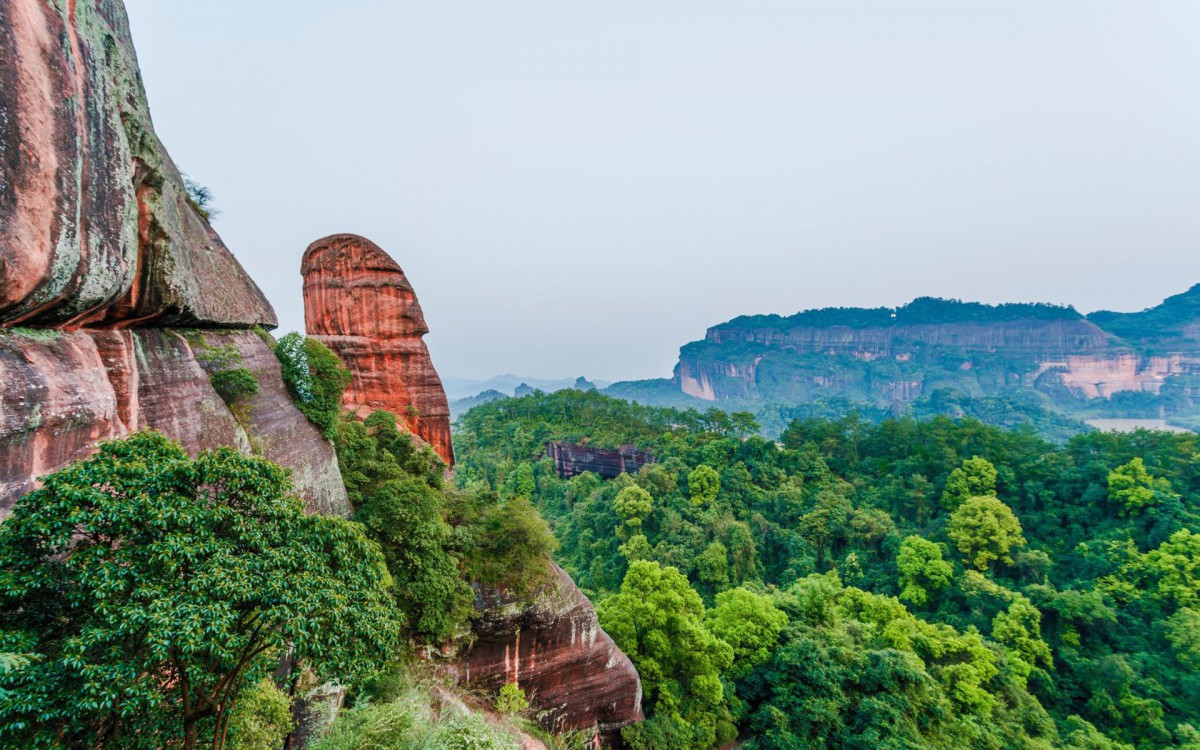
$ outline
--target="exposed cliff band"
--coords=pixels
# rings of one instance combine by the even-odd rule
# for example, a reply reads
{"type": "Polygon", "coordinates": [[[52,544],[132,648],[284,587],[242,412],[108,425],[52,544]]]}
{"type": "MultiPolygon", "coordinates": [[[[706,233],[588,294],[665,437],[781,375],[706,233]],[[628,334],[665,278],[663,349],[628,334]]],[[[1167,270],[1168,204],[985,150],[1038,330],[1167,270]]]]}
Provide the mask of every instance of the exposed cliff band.
{"type": "Polygon", "coordinates": [[[389,255],[371,241],[353,234],[339,234],[317,241],[308,247],[302,262],[306,327],[309,334],[337,353],[354,377],[343,398],[344,406],[363,415],[382,408],[395,414],[411,432],[425,441],[452,467],[454,461],[448,401],[422,336],[429,332],[417,296],[402,269],[389,255]]]}

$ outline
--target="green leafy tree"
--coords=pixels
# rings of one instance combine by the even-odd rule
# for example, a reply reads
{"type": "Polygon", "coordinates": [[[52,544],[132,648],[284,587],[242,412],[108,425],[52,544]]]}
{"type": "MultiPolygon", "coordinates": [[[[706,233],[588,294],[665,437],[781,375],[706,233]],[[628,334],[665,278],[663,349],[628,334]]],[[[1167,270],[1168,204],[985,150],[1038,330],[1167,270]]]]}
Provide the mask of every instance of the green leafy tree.
{"type": "Polygon", "coordinates": [[[918,536],[909,536],[902,541],[896,562],[900,572],[901,599],[909,601],[918,606],[923,606],[928,603],[931,593],[948,587],[953,581],[953,566],[943,559],[941,546],[918,536]]]}
{"type": "Polygon", "coordinates": [[[463,553],[463,566],[470,580],[485,584],[509,589],[521,596],[530,594],[551,576],[551,556],[558,547],[558,543],[545,521],[527,498],[516,497],[503,504],[489,505],[478,518],[468,522],[456,531],[466,548],[463,553]]]}
{"type": "Polygon", "coordinates": [[[613,502],[613,509],[624,523],[617,533],[623,538],[640,533],[643,524],[653,511],[653,499],[647,491],[636,485],[631,484],[625,487],[618,492],[613,502]]]}
{"type": "Polygon", "coordinates": [[[1178,659],[1185,667],[1200,672],[1200,611],[1185,607],[1180,609],[1165,621],[1165,633],[1168,640],[1171,644],[1178,659]]]}
{"type": "Polygon", "coordinates": [[[788,621],[787,615],[776,607],[768,597],[740,587],[717,594],[715,607],[707,612],[706,622],[710,631],[717,637],[729,644],[733,650],[734,662],[727,675],[732,679],[742,679],[769,660],[788,621]]]}
{"type": "Polygon", "coordinates": [[[1157,548],[1145,554],[1133,567],[1151,581],[1153,597],[1165,606],[1173,605],[1178,607],[1193,608],[1200,606],[1200,534],[1184,529],[1177,532],[1157,548]]]}
{"type": "Polygon", "coordinates": [[[998,472],[994,465],[986,459],[976,456],[964,461],[961,467],[955,469],[950,473],[942,497],[942,508],[951,513],[972,497],[996,495],[996,484],[998,472]]]}
{"type": "Polygon", "coordinates": [[[705,464],[700,464],[688,474],[687,483],[692,505],[705,506],[711,504],[718,496],[720,489],[720,476],[716,470],[705,464]]]}
{"type": "Polygon", "coordinates": [[[723,590],[729,586],[729,573],[728,550],[725,545],[719,542],[711,542],[695,560],[695,572],[707,597],[710,593],[723,590]]]}
{"type": "Polygon", "coordinates": [[[1049,667],[1053,664],[1049,646],[1042,640],[1041,633],[1042,613],[1024,596],[1018,594],[1008,609],[997,614],[993,621],[992,638],[1006,647],[1016,665],[1017,674],[1023,679],[1028,677],[1035,667],[1049,667]]]}
{"type": "Polygon", "coordinates": [[[440,642],[450,637],[465,624],[472,610],[473,596],[468,585],[461,578],[457,559],[447,551],[454,532],[444,519],[443,499],[441,493],[416,477],[389,481],[370,495],[355,517],[381,545],[399,605],[408,618],[411,633],[424,641],[440,642]]]}
{"type": "Polygon", "coordinates": [[[1118,467],[1108,474],[1107,481],[1109,499],[1118,506],[1122,515],[1133,515],[1158,504],[1171,495],[1170,483],[1164,479],[1157,479],[1149,474],[1141,457],[1136,457],[1127,463],[1118,467]]]}
{"type": "Polygon", "coordinates": [[[706,628],[703,602],[678,570],[647,561],[631,562],[619,593],[601,602],[598,611],[601,625],[639,669],[649,714],[690,723],[700,731],[702,744],[697,748],[709,747],[732,739],[736,732],[726,703],[721,673],[733,664],[733,649],[706,628]]]}
{"type": "Polygon", "coordinates": [[[965,562],[979,570],[986,570],[991,563],[995,561],[1012,564],[1011,550],[1026,544],[1021,525],[1017,517],[1009,507],[994,496],[971,497],[951,514],[947,528],[948,534],[964,557],[965,562]]]}
{"type": "Polygon", "coordinates": [[[220,749],[237,699],[278,663],[286,650],[332,679],[353,680],[378,667],[397,647],[400,619],[387,589],[382,555],[357,524],[342,519],[306,515],[283,468],[224,448],[190,459],[179,445],[156,433],[139,433],[127,439],[103,444],[94,456],[44,478],[44,487],[22,498],[0,530],[0,650],[38,655],[26,668],[5,675],[3,687],[19,697],[0,702],[0,743],[29,748],[196,748],[201,741],[220,749]]]}

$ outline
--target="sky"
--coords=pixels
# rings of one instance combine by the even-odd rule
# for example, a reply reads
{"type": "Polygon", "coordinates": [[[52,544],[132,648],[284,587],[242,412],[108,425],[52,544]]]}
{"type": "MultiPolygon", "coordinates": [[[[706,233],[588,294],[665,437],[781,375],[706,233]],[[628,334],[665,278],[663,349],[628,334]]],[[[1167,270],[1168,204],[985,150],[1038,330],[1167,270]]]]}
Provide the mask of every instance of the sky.
{"type": "Polygon", "coordinates": [[[374,239],[403,266],[423,305],[434,363],[443,375],[481,379],[498,373],[617,380],[670,376],[680,347],[731,317],[833,306],[893,306],[923,295],[979,300],[1068,302],[1081,309],[1141,310],[1200,281],[1200,4],[1192,0],[1055,0],[865,2],[858,0],[608,0],[588,3],[559,0],[125,0],[157,131],[181,169],[213,191],[219,214],[214,225],[275,306],[283,331],[304,328],[299,260],[309,242],[339,231],[374,239]]]}

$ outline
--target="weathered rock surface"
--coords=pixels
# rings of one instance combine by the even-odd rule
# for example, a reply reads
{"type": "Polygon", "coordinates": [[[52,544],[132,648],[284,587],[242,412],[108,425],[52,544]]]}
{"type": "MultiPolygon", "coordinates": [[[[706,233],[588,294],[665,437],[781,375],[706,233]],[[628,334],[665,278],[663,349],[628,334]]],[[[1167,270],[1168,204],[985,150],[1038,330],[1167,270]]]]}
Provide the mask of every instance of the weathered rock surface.
{"type": "Polygon", "coordinates": [[[306,332],[338,353],[354,377],[344,396],[345,406],[364,415],[376,409],[385,409],[396,415],[411,432],[430,444],[448,464],[453,465],[449,404],[423,338],[428,331],[417,296],[400,266],[373,242],[353,234],[339,234],[314,242],[304,254],[303,267],[306,332]]]}
{"type": "Polygon", "coordinates": [[[98,441],[119,437],[140,429],[153,428],[180,442],[191,453],[224,445],[259,453],[289,469],[310,511],[348,515],[349,506],[332,447],[290,402],[280,378],[278,363],[266,343],[250,332],[228,333],[153,329],[60,331],[49,329],[0,331],[0,516],[6,515],[16,500],[34,486],[37,478],[91,453],[98,441]],[[187,337],[212,344],[233,344],[243,355],[245,367],[255,374],[261,391],[239,405],[240,421],[212,387],[187,337]]]}
{"type": "Polygon", "coordinates": [[[640,679],[631,662],[600,627],[592,605],[563,570],[554,565],[555,577],[535,598],[533,605],[521,605],[501,592],[480,592],[476,604],[483,613],[474,626],[475,640],[454,664],[459,681],[493,691],[514,682],[530,696],[543,726],[552,731],[595,729],[608,742],[617,738],[620,728],[642,720],[640,679]]]}
{"type": "Polygon", "coordinates": [[[549,442],[546,447],[546,454],[553,462],[559,477],[568,478],[590,471],[605,479],[612,479],[623,473],[635,474],[642,466],[655,461],[654,456],[644,451],[640,451],[631,446],[621,446],[618,450],[599,449],[588,446],[559,442],[549,442]]]}
{"type": "Polygon", "coordinates": [[[189,202],[182,177],[154,133],[123,5],[119,0],[75,0],[53,3],[42,0],[0,0],[0,324],[83,326],[163,325],[245,327],[277,323],[272,307],[204,219],[189,202]]]}

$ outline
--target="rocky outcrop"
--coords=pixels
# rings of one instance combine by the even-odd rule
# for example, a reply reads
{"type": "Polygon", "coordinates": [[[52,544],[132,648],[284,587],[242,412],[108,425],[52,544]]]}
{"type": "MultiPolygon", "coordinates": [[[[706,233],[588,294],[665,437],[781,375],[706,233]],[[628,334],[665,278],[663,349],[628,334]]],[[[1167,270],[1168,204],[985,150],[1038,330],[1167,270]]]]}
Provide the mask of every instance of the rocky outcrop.
{"type": "Polygon", "coordinates": [[[590,471],[605,479],[612,479],[623,473],[635,474],[642,466],[654,462],[654,456],[628,445],[612,450],[560,442],[549,442],[546,447],[546,454],[553,462],[559,477],[568,478],[590,471]]]}
{"type": "Polygon", "coordinates": [[[9,325],[34,325],[126,327],[150,325],[248,327],[260,324],[273,327],[277,319],[267,301],[189,199],[182,177],[154,133],[123,6],[119,0],[75,0],[53,4],[44,0],[0,0],[0,320],[9,325]]]}
{"type": "Polygon", "coordinates": [[[373,242],[355,235],[339,234],[314,242],[304,254],[303,267],[306,332],[336,352],[354,377],[344,396],[344,406],[363,415],[379,408],[395,414],[411,432],[432,446],[451,467],[454,461],[448,401],[422,336],[429,332],[416,294],[400,266],[373,242]]]}
{"type": "Polygon", "coordinates": [[[313,511],[348,513],[348,502],[332,448],[289,401],[270,345],[246,328],[276,324],[272,308],[190,199],[181,176],[154,133],[123,6],[119,0],[0,0],[0,517],[44,475],[91,453],[97,442],[151,427],[182,443],[192,453],[222,445],[257,452],[291,469],[299,491],[313,511]],[[231,345],[259,382],[259,392],[230,408],[215,392],[197,354],[202,347],[231,345]]]}
{"type": "Polygon", "coordinates": [[[52,329],[0,329],[0,515],[6,515],[16,500],[35,486],[37,478],[91,453],[98,441],[122,436],[140,429],[153,428],[180,442],[190,453],[225,445],[256,452],[291,470],[299,494],[312,511],[348,515],[349,505],[332,447],[290,402],[279,375],[279,366],[268,345],[254,333],[151,329],[61,331],[52,329]],[[259,392],[237,403],[236,413],[215,393],[195,351],[215,345],[233,345],[243,356],[243,365],[257,377],[259,392]]]}
{"type": "Polygon", "coordinates": [[[640,679],[631,662],[600,627],[591,604],[566,573],[554,565],[554,578],[536,595],[532,604],[524,604],[500,591],[479,591],[476,605],[481,614],[474,626],[474,640],[453,664],[456,675],[463,683],[493,691],[514,682],[530,696],[543,726],[552,731],[594,730],[608,742],[616,740],[622,727],[642,720],[640,679]]]}

